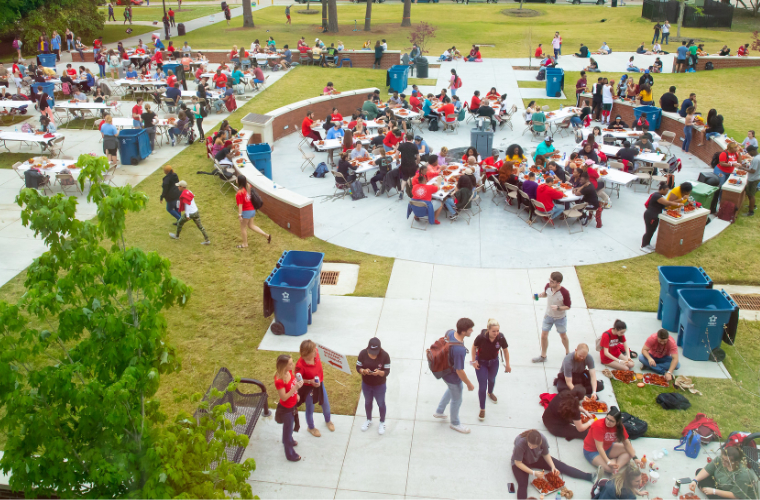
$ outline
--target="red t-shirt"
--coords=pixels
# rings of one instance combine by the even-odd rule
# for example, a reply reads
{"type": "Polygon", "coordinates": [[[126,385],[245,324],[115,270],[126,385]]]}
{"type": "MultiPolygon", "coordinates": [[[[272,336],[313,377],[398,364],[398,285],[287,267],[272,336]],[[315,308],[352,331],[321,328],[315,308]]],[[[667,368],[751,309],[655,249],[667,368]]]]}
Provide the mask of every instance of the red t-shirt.
{"type": "Polygon", "coordinates": [[[77,70],[73,68],[68,68],[66,71],[69,76],[76,76],[77,74],[77,70]]]}
{"type": "Polygon", "coordinates": [[[323,369],[318,350],[315,355],[314,364],[308,365],[303,358],[299,358],[295,365],[296,369],[296,373],[301,373],[304,380],[312,381],[318,375],[321,384],[324,380],[323,369]]]}
{"type": "Polygon", "coordinates": [[[611,329],[603,333],[601,340],[602,349],[600,353],[601,360],[604,365],[616,360],[606,356],[604,352],[606,346],[609,350],[610,354],[616,358],[624,351],[624,344],[626,341],[625,335],[619,336],[612,333],[611,329]]]}
{"type": "MultiPolygon", "coordinates": [[[[584,439],[584,450],[591,452],[597,451],[595,440],[603,442],[603,449],[606,450],[614,444],[617,440],[616,428],[608,428],[605,422],[605,419],[599,419],[592,424],[587,435],[584,439]]],[[[624,427],[623,430],[624,438],[628,439],[628,434],[624,427]]]]}
{"type": "Polygon", "coordinates": [[[336,114],[332,114],[331,117],[332,121],[342,121],[343,119],[342,115],[338,113],[336,114]]]}
{"type": "Polygon", "coordinates": [[[593,186],[596,189],[598,189],[598,184],[597,179],[599,178],[599,174],[596,170],[596,169],[592,167],[588,167],[587,172],[589,176],[589,181],[593,186]]]}
{"type": "Polygon", "coordinates": [[[656,332],[655,334],[650,335],[645,342],[645,346],[648,347],[650,356],[654,358],[661,358],[669,355],[674,356],[678,351],[677,346],[674,338],[671,336],[666,344],[660,344],[658,341],[658,336],[656,332]]]}
{"type": "Polygon", "coordinates": [[[175,13],[173,10],[169,9],[168,11],[168,15],[171,17],[172,17],[176,14],[175,13]]]}
{"type": "Polygon", "coordinates": [[[455,106],[451,103],[447,103],[440,107],[439,113],[445,117],[449,115],[456,114],[456,111],[455,106]]]}
{"type": "Polygon", "coordinates": [[[102,42],[98,39],[97,39],[93,41],[93,48],[98,48],[99,50],[102,46],[102,42]]]}
{"type": "Polygon", "coordinates": [[[540,58],[542,54],[542,48],[540,47],[538,47],[535,52],[535,56],[533,57],[540,58]]]}
{"type": "Polygon", "coordinates": [[[138,121],[140,118],[140,114],[141,116],[143,111],[142,106],[138,105],[135,105],[132,109],[133,120],[135,114],[138,115],[138,121]]]}
{"type": "Polygon", "coordinates": [[[136,54],[145,54],[145,50],[141,47],[137,47],[135,51],[136,54]]]}
{"type": "Polygon", "coordinates": [[[242,205],[242,211],[253,211],[254,209],[250,196],[247,190],[241,188],[236,194],[236,205],[242,205]]]}
{"type": "Polygon", "coordinates": [[[473,97],[470,104],[470,108],[471,110],[475,110],[480,107],[481,100],[478,96],[473,96],[473,97]]]}
{"type": "Polygon", "coordinates": [[[551,211],[554,207],[554,200],[558,200],[564,197],[564,193],[561,192],[546,184],[540,184],[537,189],[536,196],[536,200],[542,203],[547,211],[551,211]]]}
{"type": "Polygon", "coordinates": [[[174,75],[169,75],[167,78],[167,88],[172,88],[177,81],[177,77],[174,75]]]}
{"type": "Polygon", "coordinates": [[[416,96],[411,96],[409,100],[410,106],[411,106],[413,111],[417,111],[421,109],[421,104],[419,100],[416,96]]]}
{"type": "Polygon", "coordinates": [[[745,47],[741,45],[737,51],[737,55],[739,56],[743,56],[747,55],[747,51],[745,47]]]}
{"type": "MultiPolygon", "coordinates": [[[[294,375],[293,375],[292,371],[289,371],[290,377],[290,381],[286,383],[275,375],[274,379],[275,383],[275,387],[278,391],[281,388],[285,389],[285,393],[290,392],[291,389],[296,380],[294,375]]],[[[297,403],[297,392],[295,392],[289,399],[284,401],[280,399],[280,402],[284,407],[289,408],[293,408],[297,403]]]]}
{"type": "Polygon", "coordinates": [[[394,147],[396,144],[400,143],[402,138],[401,137],[397,137],[392,131],[389,131],[383,141],[383,144],[390,148],[394,147]]]}
{"type": "Polygon", "coordinates": [[[412,188],[412,197],[415,199],[425,201],[432,201],[432,195],[438,191],[438,187],[433,185],[423,184],[418,184],[412,188]]]}
{"type": "Polygon", "coordinates": [[[313,124],[313,120],[309,119],[311,118],[305,117],[302,123],[302,133],[304,136],[308,136],[311,132],[311,127],[313,124]]]}
{"type": "MultiPolygon", "coordinates": [[[[725,163],[732,162],[737,162],[737,154],[733,153],[729,153],[728,151],[723,151],[719,156],[719,162],[725,162],[725,163]]],[[[730,174],[734,172],[734,167],[724,167],[719,163],[718,168],[723,172],[730,174]]]]}

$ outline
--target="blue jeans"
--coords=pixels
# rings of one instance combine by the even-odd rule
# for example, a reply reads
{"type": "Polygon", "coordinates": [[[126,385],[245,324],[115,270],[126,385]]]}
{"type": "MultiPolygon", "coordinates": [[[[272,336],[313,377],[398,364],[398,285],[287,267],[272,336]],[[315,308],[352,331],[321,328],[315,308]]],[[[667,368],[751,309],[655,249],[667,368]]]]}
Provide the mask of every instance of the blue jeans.
{"type": "Polygon", "coordinates": [[[667,33],[663,32],[662,35],[662,39],[663,41],[667,46],[669,37],[669,32],[667,33]]]}
{"type": "Polygon", "coordinates": [[[456,426],[460,425],[459,414],[459,410],[462,404],[463,398],[463,384],[461,380],[456,383],[450,383],[444,380],[447,386],[447,389],[438,405],[436,412],[442,415],[450,401],[451,407],[450,421],[452,425],[456,426]]]}
{"type": "Polygon", "coordinates": [[[166,204],[166,208],[167,212],[171,214],[176,220],[180,220],[181,216],[176,207],[176,202],[171,202],[167,201],[166,204]]]}
{"type": "MultiPolygon", "coordinates": [[[[314,408],[313,397],[311,392],[306,396],[305,405],[305,415],[307,423],[309,429],[314,429],[314,418],[313,420],[314,408]]],[[[323,381],[321,381],[321,388],[323,395],[322,411],[326,422],[330,422],[330,406],[328,397],[325,386],[323,381]]]]}
{"type": "Polygon", "coordinates": [[[582,126],[582,121],[580,117],[578,116],[572,116],[570,119],[570,121],[573,126],[580,127],[582,126]]]}
{"type": "Polygon", "coordinates": [[[499,367],[499,358],[485,361],[478,359],[479,367],[476,371],[476,374],[478,382],[478,394],[481,409],[485,409],[486,393],[492,394],[495,386],[495,381],[499,367]]]}
{"type": "Polygon", "coordinates": [[[656,43],[658,41],[659,37],[659,33],[657,32],[656,31],[653,37],[652,44],[656,43]]]}
{"type": "Polygon", "coordinates": [[[176,137],[180,137],[182,133],[182,132],[179,128],[175,127],[173,127],[169,129],[169,134],[172,139],[174,139],[176,137]]]}
{"type": "Polygon", "coordinates": [[[95,57],[98,53],[99,53],[100,49],[96,48],[93,48],[93,53],[95,57]]]}
{"type": "Polygon", "coordinates": [[[553,220],[560,216],[561,215],[565,209],[564,205],[557,203],[556,202],[553,208],[550,213],[550,218],[553,220]]]}
{"type": "MultiPolygon", "coordinates": [[[[639,361],[643,364],[645,369],[648,369],[663,376],[669,369],[670,365],[672,361],[672,357],[668,355],[661,358],[657,358],[650,355],[657,365],[655,367],[651,367],[648,360],[646,358],[643,353],[639,355],[639,361]]],[[[680,362],[676,365],[676,370],[680,368],[680,362]]]]}
{"type": "Polygon", "coordinates": [[[456,215],[456,211],[455,204],[453,197],[447,197],[444,202],[444,205],[451,216],[456,215]]]}
{"type": "Polygon", "coordinates": [[[728,180],[729,176],[730,175],[724,172],[717,166],[714,169],[713,173],[717,176],[719,177],[720,185],[721,186],[728,180]]]}
{"type": "Polygon", "coordinates": [[[554,49],[554,55],[556,59],[560,54],[560,49],[554,49]]]}
{"type": "Polygon", "coordinates": [[[365,398],[365,412],[368,420],[372,420],[373,398],[377,403],[379,408],[380,418],[380,422],[384,422],[386,413],[385,396],[387,384],[372,386],[362,382],[362,391],[365,398]]]}
{"type": "Polygon", "coordinates": [[[457,89],[453,87],[449,90],[451,90],[451,96],[455,96],[456,94],[457,89]]]}
{"type": "Polygon", "coordinates": [[[705,135],[706,139],[709,140],[715,137],[717,137],[721,135],[720,133],[714,132],[707,132],[705,135]]]}
{"type": "Polygon", "coordinates": [[[684,129],[684,140],[683,142],[682,149],[684,152],[688,152],[689,150],[690,143],[692,138],[693,126],[685,126],[684,129]]]}
{"type": "Polygon", "coordinates": [[[99,64],[99,77],[101,78],[105,78],[106,75],[105,66],[104,64],[102,65],[99,64]]]}
{"type": "Polygon", "coordinates": [[[74,41],[72,40],[67,39],[66,41],[67,43],[67,49],[70,53],[72,46],[74,46],[74,41]]]}
{"type": "Polygon", "coordinates": [[[291,461],[295,461],[298,457],[293,445],[294,441],[293,437],[294,425],[294,417],[293,413],[289,411],[283,415],[283,427],[282,440],[284,447],[286,458],[291,461]]]}

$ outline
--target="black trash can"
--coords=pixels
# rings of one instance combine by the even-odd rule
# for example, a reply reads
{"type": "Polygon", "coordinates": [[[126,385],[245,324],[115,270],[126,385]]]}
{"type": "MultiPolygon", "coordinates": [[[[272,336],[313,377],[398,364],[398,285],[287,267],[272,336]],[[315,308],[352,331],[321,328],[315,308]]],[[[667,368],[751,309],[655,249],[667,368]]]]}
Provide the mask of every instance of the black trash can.
{"type": "Polygon", "coordinates": [[[612,0],[611,3],[611,7],[617,7],[617,0],[612,0]]]}
{"type": "Polygon", "coordinates": [[[429,68],[428,60],[424,57],[420,57],[416,59],[417,78],[428,78],[428,74],[429,68]]]}
{"type": "Polygon", "coordinates": [[[178,36],[185,36],[186,32],[185,27],[183,23],[179,23],[178,22],[177,27],[178,36]]]}

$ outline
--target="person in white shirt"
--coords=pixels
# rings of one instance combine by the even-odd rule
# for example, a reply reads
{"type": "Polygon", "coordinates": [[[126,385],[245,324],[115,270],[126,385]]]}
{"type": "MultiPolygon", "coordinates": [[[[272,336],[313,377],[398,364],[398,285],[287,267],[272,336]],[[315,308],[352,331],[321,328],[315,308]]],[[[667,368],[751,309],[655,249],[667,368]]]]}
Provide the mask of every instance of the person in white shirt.
{"type": "Polygon", "coordinates": [[[614,80],[610,80],[608,84],[607,82],[602,88],[602,116],[601,123],[605,124],[610,124],[610,116],[613,104],[614,80]]]}
{"type": "Polygon", "coordinates": [[[361,142],[357,141],[354,148],[351,152],[350,157],[351,160],[368,157],[369,156],[368,152],[364,148],[361,142]]]}
{"type": "Polygon", "coordinates": [[[191,48],[186,41],[182,47],[182,52],[183,56],[191,57],[191,48]]]}
{"type": "Polygon", "coordinates": [[[599,52],[603,54],[609,54],[611,53],[611,49],[609,47],[606,43],[607,42],[603,42],[603,45],[600,47],[599,52]]]}
{"type": "Polygon", "coordinates": [[[662,51],[661,45],[657,42],[653,45],[652,52],[652,53],[657,54],[661,53],[662,51]]]}
{"type": "Polygon", "coordinates": [[[439,58],[439,61],[450,61],[451,59],[451,54],[449,50],[447,48],[439,58]]]}
{"type": "Polygon", "coordinates": [[[758,140],[755,135],[755,131],[753,130],[749,130],[747,136],[742,143],[742,144],[745,148],[745,149],[751,146],[755,148],[758,148],[758,140]]]}
{"type": "Polygon", "coordinates": [[[382,40],[381,47],[382,45],[383,49],[384,52],[388,50],[386,41],[387,40],[383,39],[382,40]]]}
{"type": "Polygon", "coordinates": [[[175,184],[179,189],[181,194],[178,202],[179,206],[179,210],[182,214],[181,218],[178,220],[176,233],[169,233],[170,238],[178,240],[183,226],[188,220],[192,220],[201,232],[204,237],[203,245],[209,245],[210,241],[207,233],[201,222],[199,212],[196,204],[194,200],[194,195],[187,187],[187,182],[183,180],[175,184]]]}

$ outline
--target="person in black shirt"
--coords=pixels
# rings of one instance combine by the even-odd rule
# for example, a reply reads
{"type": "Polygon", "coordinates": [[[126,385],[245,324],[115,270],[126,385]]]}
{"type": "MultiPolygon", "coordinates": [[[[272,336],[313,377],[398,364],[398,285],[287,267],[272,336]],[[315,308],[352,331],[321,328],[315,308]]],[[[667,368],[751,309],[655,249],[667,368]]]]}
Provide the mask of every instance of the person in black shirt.
{"type": "Polygon", "coordinates": [[[372,422],[372,415],[373,399],[377,401],[380,414],[380,423],[377,432],[382,435],[385,431],[385,425],[386,407],[385,402],[386,380],[391,368],[390,356],[381,347],[381,340],[373,337],[369,342],[367,349],[361,351],[358,356],[356,364],[356,371],[362,375],[362,391],[365,398],[365,410],[367,419],[361,428],[363,432],[369,428],[372,422]]]}
{"type": "Polygon", "coordinates": [[[624,160],[630,164],[628,167],[629,171],[633,166],[635,158],[639,153],[639,149],[632,147],[630,142],[626,140],[623,143],[623,148],[620,149],[617,154],[618,159],[624,160]]]}
{"type": "Polygon", "coordinates": [[[481,104],[477,111],[477,116],[484,117],[488,118],[490,121],[492,130],[496,130],[495,110],[489,106],[489,101],[484,99],[481,104]]]}
{"type": "Polygon", "coordinates": [[[392,158],[386,155],[385,149],[381,148],[380,155],[374,161],[378,168],[377,173],[370,179],[370,183],[376,196],[379,196],[384,190],[384,186],[383,181],[385,176],[392,168],[392,158]],[[381,182],[380,188],[377,187],[377,182],[381,182]]]}
{"type": "Polygon", "coordinates": [[[400,155],[400,162],[399,169],[401,176],[401,192],[398,199],[402,199],[407,183],[411,183],[411,179],[416,173],[419,160],[419,151],[417,147],[414,143],[414,134],[411,132],[407,132],[406,137],[406,142],[399,144],[397,148],[400,155]]]}
{"type": "Polygon", "coordinates": [[[592,143],[588,142],[584,145],[582,150],[578,152],[578,157],[584,158],[588,160],[592,160],[595,164],[599,164],[599,160],[594,147],[592,143]]]}
{"type": "Polygon", "coordinates": [[[547,169],[552,171],[561,182],[566,182],[567,175],[563,168],[561,168],[559,164],[554,161],[550,161],[547,165],[547,169]]]}
{"type": "MultiPolygon", "coordinates": [[[[597,189],[591,184],[588,172],[586,171],[580,173],[579,182],[579,187],[574,188],[573,191],[576,195],[582,195],[582,202],[587,203],[587,210],[596,210],[597,217],[597,227],[601,227],[601,209],[598,197],[597,189]]],[[[584,210],[584,213],[580,220],[583,226],[588,224],[591,219],[590,212],[584,210]]]]}
{"type": "Polygon", "coordinates": [[[671,86],[668,92],[662,95],[659,101],[660,106],[664,112],[678,112],[678,99],[675,94],[676,90],[676,86],[671,86]]]}
{"type": "Polygon", "coordinates": [[[646,203],[647,207],[644,213],[644,220],[646,229],[642,241],[641,249],[648,253],[654,251],[655,248],[651,245],[651,240],[659,224],[659,215],[665,207],[677,207],[682,204],[677,201],[668,201],[666,197],[669,189],[666,182],[661,182],[658,187],[658,191],[652,194],[646,203]]]}
{"type": "Polygon", "coordinates": [[[388,130],[384,128],[380,128],[378,131],[378,135],[374,136],[370,141],[370,144],[372,147],[370,151],[375,148],[383,148],[383,141],[388,130]]]}
{"type": "Polygon", "coordinates": [[[485,417],[485,408],[486,392],[491,400],[496,404],[497,398],[493,393],[495,381],[499,366],[499,351],[502,351],[505,362],[505,373],[511,372],[509,360],[508,344],[504,336],[500,331],[500,327],[496,319],[489,319],[486,328],[474,340],[472,352],[472,364],[475,368],[479,387],[478,391],[480,406],[479,420],[483,421],[485,417]]]}
{"type": "Polygon", "coordinates": [[[621,116],[617,115],[615,119],[609,126],[609,128],[622,130],[628,128],[628,126],[626,123],[622,121],[621,116]]]}
{"type": "Polygon", "coordinates": [[[352,165],[348,159],[349,152],[342,152],[340,155],[340,159],[338,163],[337,170],[345,178],[348,183],[351,183],[356,180],[356,167],[352,165]]]}
{"type": "Polygon", "coordinates": [[[589,57],[589,53],[588,48],[584,44],[580,44],[580,46],[579,53],[574,54],[577,57],[583,58],[587,58],[589,57]]]}
{"type": "Polygon", "coordinates": [[[597,83],[593,85],[592,91],[593,99],[593,109],[592,113],[594,119],[598,121],[601,114],[603,102],[602,90],[604,86],[604,79],[600,76],[597,83]]]}
{"type": "Polygon", "coordinates": [[[151,111],[151,107],[148,103],[144,107],[144,111],[141,115],[142,122],[143,128],[149,136],[151,144],[151,151],[155,151],[155,138],[156,134],[155,130],[154,119],[156,118],[156,114],[151,111]]]}
{"type": "MultiPolygon", "coordinates": [[[[590,418],[586,423],[582,423],[581,416],[580,402],[586,396],[585,389],[581,386],[576,386],[571,390],[565,390],[553,398],[544,411],[542,418],[544,424],[550,433],[558,437],[563,437],[568,441],[575,439],[584,439],[588,433],[588,429],[595,420],[590,418]]],[[[588,415],[584,409],[583,413],[588,415]]]]}

